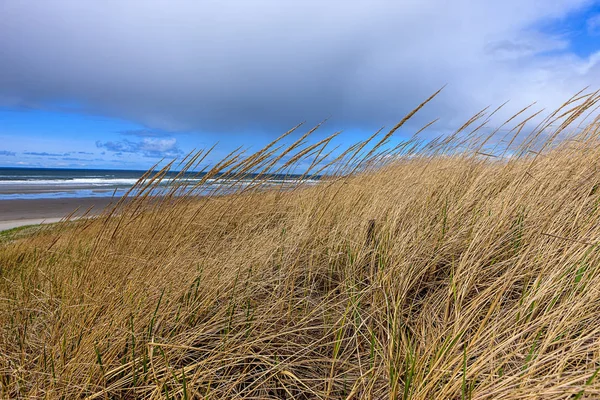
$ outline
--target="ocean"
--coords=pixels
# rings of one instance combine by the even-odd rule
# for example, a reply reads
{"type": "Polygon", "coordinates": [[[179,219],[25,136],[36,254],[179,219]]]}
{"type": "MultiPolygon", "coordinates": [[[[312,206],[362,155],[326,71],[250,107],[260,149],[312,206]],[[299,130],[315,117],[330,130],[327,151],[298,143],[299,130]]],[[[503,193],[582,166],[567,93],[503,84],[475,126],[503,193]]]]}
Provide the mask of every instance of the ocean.
{"type": "MultiPolygon", "coordinates": [[[[98,197],[119,197],[126,193],[142,176],[146,171],[127,170],[72,169],[18,168],[0,168],[0,200],[15,199],[71,198],[98,197]]],[[[295,182],[299,177],[298,175],[288,176],[276,175],[270,177],[269,184],[283,184],[295,182]]],[[[219,181],[209,180],[200,190],[195,192],[199,194],[208,193],[215,186],[227,181],[219,181]]],[[[199,181],[203,176],[196,173],[187,173],[183,177],[190,186],[199,181]]],[[[168,189],[169,179],[175,176],[178,172],[170,172],[162,186],[168,189]]],[[[254,177],[250,175],[246,177],[246,182],[254,177]]]]}

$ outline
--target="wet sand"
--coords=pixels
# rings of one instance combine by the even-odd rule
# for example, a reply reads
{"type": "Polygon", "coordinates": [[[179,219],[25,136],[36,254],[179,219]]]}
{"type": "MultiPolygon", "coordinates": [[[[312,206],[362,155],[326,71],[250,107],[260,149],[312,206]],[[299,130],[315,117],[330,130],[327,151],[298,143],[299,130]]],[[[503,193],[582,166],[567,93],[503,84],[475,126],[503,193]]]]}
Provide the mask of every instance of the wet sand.
{"type": "Polygon", "coordinates": [[[73,198],[51,199],[13,200],[0,200],[0,231],[17,227],[36,224],[57,222],[77,209],[74,216],[79,217],[85,213],[90,207],[93,207],[88,215],[94,215],[98,214],[107,206],[117,200],[109,197],[98,197],[96,198],[73,198]]]}

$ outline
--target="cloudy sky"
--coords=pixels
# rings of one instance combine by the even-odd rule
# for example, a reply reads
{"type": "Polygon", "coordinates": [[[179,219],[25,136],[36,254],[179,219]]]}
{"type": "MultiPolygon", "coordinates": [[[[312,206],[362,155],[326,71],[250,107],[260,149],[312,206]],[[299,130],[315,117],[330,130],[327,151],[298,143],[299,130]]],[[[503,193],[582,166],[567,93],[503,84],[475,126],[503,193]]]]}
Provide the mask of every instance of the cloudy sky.
{"type": "Polygon", "coordinates": [[[414,125],[440,116],[437,133],[453,128],[481,108],[510,100],[506,113],[538,100],[539,107],[553,107],[584,87],[600,88],[600,2],[589,0],[405,0],[216,0],[164,1],[0,0],[0,166],[90,167],[101,168],[147,168],[163,157],[172,158],[196,148],[208,147],[218,141],[221,154],[242,144],[256,149],[302,120],[310,124],[329,118],[322,134],[344,128],[343,140],[350,144],[384,125],[389,126],[444,84],[448,85],[441,95],[420,114],[414,125]]]}

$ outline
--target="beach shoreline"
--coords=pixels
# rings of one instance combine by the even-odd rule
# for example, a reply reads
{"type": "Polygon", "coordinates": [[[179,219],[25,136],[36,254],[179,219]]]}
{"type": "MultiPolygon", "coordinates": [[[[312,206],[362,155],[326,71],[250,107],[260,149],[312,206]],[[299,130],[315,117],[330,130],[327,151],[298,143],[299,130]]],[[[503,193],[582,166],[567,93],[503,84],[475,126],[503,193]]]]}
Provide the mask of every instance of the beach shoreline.
{"type": "Polygon", "coordinates": [[[0,232],[7,231],[16,228],[39,225],[45,225],[60,222],[63,218],[48,218],[46,219],[26,219],[3,221],[0,222],[0,232]]]}
{"type": "Polygon", "coordinates": [[[22,226],[54,223],[60,221],[68,215],[73,214],[73,218],[78,218],[82,216],[91,208],[88,216],[98,215],[108,206],[116,203],[119,199],[108,197],[96,197],[92,198],[67,198],[45,199],[22,199],[0,200],[0,231],[11,229],[22,226]]]}

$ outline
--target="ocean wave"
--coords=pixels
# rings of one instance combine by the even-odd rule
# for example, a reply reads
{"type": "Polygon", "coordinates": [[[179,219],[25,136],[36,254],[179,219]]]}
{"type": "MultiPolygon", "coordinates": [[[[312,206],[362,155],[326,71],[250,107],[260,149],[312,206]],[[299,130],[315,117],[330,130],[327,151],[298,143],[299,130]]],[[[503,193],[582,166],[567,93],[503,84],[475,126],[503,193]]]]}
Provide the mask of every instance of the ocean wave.
{"type": "MultiPolygon", "coordinates": [[[[130,186],[135,184],[140,179],[130,178],[114,178],[110,179],[104,178],[75,178],[71,179],[32,179],[10,180],[0,180],[0,185],[9,186],[80,186],[84,185],[95,186],[130,186]]],[[[207,179],[204,183],[211,184],[220,183],[220,184],[243,183],[250,184],[248,183],[277,184],[292,184],[301,182],[297,179],[277,179],[267,180],[241,179],[235,179],[231,180],[225,179],[207,179]]],[[[166,178],[160,183],[167,184],[171,184],[175,182],[180,183],[194,184],[202,181],[202,178],[181,178],[174,181],[170,178],[166,178]]],[[[317,183],[317,180],[307,179],[303,179],[302,183],[317,183]]]]}
{"type": "Polygon", "coordinates": [[[35,180],[37,179],[14,180],[0,180],[0,185],[15,185],[32,186],[36,185],[41,186],[78,186],[82,185],[99,186],[111,186],[132,185],[136,183],[139,179],[131,179],[117,178],[113,179],[99,178],[75,178],[71,179],[43,179],[35,180]]]}

